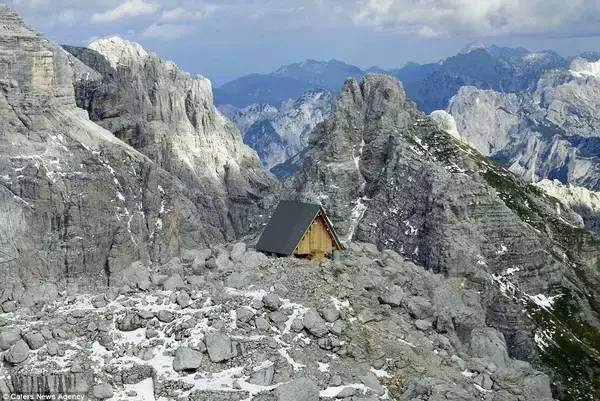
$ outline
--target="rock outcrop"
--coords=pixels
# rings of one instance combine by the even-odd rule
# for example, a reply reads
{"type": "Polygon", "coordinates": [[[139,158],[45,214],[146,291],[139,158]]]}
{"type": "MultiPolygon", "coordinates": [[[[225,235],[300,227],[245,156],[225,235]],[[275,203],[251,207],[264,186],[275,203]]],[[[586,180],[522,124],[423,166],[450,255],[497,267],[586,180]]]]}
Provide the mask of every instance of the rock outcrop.
{"type": "MultiPolygon", "coordinates": [[[[596,342],[600,308],[593,297],[582,294],[596,294],[599,277],[596,268],[600,251],[600,241],[589,232],[580,228],[581,220],[569,207],[520,180],[508,171],[437,127],[431,119],[417,110],[397,80],[383,75],[367,75],[362,82],[348,80],[332,109],[331,117],[318,126],[311,135],[309,148],[301,169],[287,183],[291,196],[318,202],[324,206],[343,238],[375,243],[381,248],[391,248],[429,269],[449,276],[467,278],[465,282],[481,291],[488,322],[505,334],[511,356],[533,360],[569,346],[562,339],[580,337],[577,320],[592,328],[586,344],[596,342]],[[579,312],[559,314],[569,334],[557,329],[557,323],[542,322],[545,311],[540,305],[547,299],[561,299],[561,308],[572,308],[579,312]],[[546,330],[554,330],[548,348],[537,346],[534,339],[546,330]]],[[[599,367],[599,360],[592,356],[593,362],[586,361],[583,365],[588,373],[599,367]]],[[[548,362],[559,376],[565,372],[561,361],[548,362]]],[[[562,376],[567,384],[572,379],[562,376]]]]}
{"type": "Polygon", "coordinates": [[[107,60],[90,50],[82,59],[98,68],[92,69],[24,25],[22,19],[5,7],[0,7],[0,131],[0,268],[4,279],[0,287],[0,301],[7,312],[13,309],[16,302],[26,305],[55,299],[59,292],[104,287],[120,277],[122,271],[136,261],[145,266],[164,264],[186,248],[234,238],[259,225],[262,203],[275,180],[264,170],[254,152],[244,145],[235,127],[212,107],[208,80],[187,78],[171,63],[166,63],[149,54],[143,63],[141,51],[111,55],[107,60]],[[101,87],[102,99],[88,98],[92,116],[102,115],[108,121],[100,120],[118,136],[92,122],[85,111],[76,106],[75,84],[79,100],[84,85],[101,87]],[[128,87],[110,87],[125,76],[129,78],[128,87]],[[112,67],[119,56],[128,64],[112,67]],[[137,74],[157,78],[150,83],[137,74]],[[140,91],[128,92],[134,86],[140,91]]]}

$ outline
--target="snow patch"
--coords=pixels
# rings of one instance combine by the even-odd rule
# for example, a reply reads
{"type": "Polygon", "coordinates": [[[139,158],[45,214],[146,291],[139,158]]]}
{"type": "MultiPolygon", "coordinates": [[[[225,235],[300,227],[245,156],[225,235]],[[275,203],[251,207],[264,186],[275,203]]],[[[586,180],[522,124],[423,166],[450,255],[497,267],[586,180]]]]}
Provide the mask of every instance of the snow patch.
{"type": "Polygon", "coordinates": [[[352,388],[360,390],[364,395],[369,391],[369,387],[361,383],[354,383],[352,384],[344,385],[332,387],[328,387],[327,389],[320,391],[319,395],[323,398],[337,398],[338,394],[343,390],[347,388],[352,388]]]}
{"type": "Polygon", "coordinates": [[[368,199],[365,197],[361,197],[356,200],[354,206],[351,211],[349,232],[348,233],[345,242],[350,242],[353,238],[358,225],[364,214],[367,209],[367,205],[363,201],[368,199]]]}
{"type": "Polygon", "coordinates": [[[600,60],[592,62],[580,57],[576,57],[571,64],[569,72],[574,76],[579,78],[583,78],[592,77],[600,79],[600,60]]]}

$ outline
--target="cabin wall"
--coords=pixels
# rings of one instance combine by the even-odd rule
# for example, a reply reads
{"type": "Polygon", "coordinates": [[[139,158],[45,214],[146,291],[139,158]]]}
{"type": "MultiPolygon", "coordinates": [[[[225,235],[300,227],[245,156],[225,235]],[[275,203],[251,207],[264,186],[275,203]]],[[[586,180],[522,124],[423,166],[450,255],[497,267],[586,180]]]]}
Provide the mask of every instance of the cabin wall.
{"type": "Polygon", "coordinates": [[[320,258],[333,251],[333,242],[330,234],[327,229],[327,226],[322,216],[318,215],[313,221],[298,244],[294,253],[297,255],[308,255],[318,257],[320,258]]]}

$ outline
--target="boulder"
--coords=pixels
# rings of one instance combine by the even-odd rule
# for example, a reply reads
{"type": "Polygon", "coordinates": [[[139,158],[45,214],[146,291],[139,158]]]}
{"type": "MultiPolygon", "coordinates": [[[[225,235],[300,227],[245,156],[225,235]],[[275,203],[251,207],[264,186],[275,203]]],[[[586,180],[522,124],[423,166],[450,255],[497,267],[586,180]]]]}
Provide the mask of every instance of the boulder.
{"type": "Polygon", "coordinates": [[[277,294],[273,293],[269,293],[263,297],[262,301],[265,307],[272,311],[276,311],[277,310],[281,307],[283,303],[277,294]]]}
{"type": "Polygon", "coordinates": [[[401,305],[405,297],[404,290],[400,286],[394,285],[382,295],[379,298],[380,303],[389,305],[393,307],[397,307],[401,305]]]}
{"type": "Polygon", "coordinates": [[[141,261],[136,261],[126,268],[119,271],[111,272],[109,284],[114,287],[120,287],[124,285],[128,285],[131,287],[136,287],[141,290],[145,290],[149,289],[151,284],[150,273],[146,266],[141,261]]]}
{"type": "Polygon", "coordinates": [[[324,321],[316,310],[311,309],[304,314],[303,322],[304,328],[310,333],[318,337],[322,337],[328,333],[329,329],[324,321]]]}
{"type": "Polygon", "coordinates": [[[13,344],[7,352],[4,357],[5,361],[13,365],[15,365],[24,361],[28,358],[30,351],[25,341],[20,340],[13,344]]]}
{"type": "Polygon", "coordinates": [[[47,343],[47,351],[50,356],[54,356],[58,354],[60,349],[58,344],[56,341],[52,340],[47,343]]]}
{"type": "Polygon", "coordinates": [[[242,242],[237,243],[233,244],[230,256],[233,261],[236,262],[241,262],[244,260],[246,251],[246,244],[242,242]]]}
{"type": "Polygon", "coordinates": [[[143,327],[145,323],[143,319],[139,315],[139,314],[134,311],[128,311],[121,317],[116,319],[115,326],[118,330],[123,331],[132,331],[137,329],[143,327]]]}
{"type": "Polygon", "coordinates": [[[181,289],[186,287],[185,283],[179,273],[174,273],[165,280],[162,284],[164,289],[167,290],[172,290],[181,289]]]}
{"type": "Polygon", "coordinates": [[[277,388],[275,392],[277,401],[319,401],[319,388],[310,378],[300,377],[283,384],[277,388]]]}
{"type": "Polygon", "coordinates": [[[204,342],[211,361],[216,363],[225,361],[237,356],[238,352],[236,345],[227,334],[219,332],[214,332],[205,334],[204,342]]]}
{"type": "Polygon", "coordinates": [[[43,335],[41,333],[32,331],[25,334],[23,337],[25,341],[28,345],[30,349],[35,350],[40,348],[45,344],[45,340],[43,335]]]}
{"type": "Polygon", "coordinates": [[[331,304],[327,304],[319,310],[321,316],[322,316],[325,321],[330,322],[334,322],[339,319],[340,315],[340,311],[337,309],[335,305],[331,304]]]}
{"type": "Polygon", "coordinates": [[[19,329],[15,327],[5,327],[0,330],[0,349],[4,351],[10,348],[14,344],[21,339],[21,335],[19,329]]]}
{"type": "Polygon", "coordinates": [[[148,339],[157,337],[159,333],[158,332],[158,331],[152,328],[147,328],[145,332],[145,337],[148,339]]]}
{"type": "Polygon", "coordinates": [[[234,268],[234,264],[230,259],[230,255],[225,249],[221,249],[216,256],[214,254],[206,263],[206,267],[209,268],[224,271],[230,270],[234,268]]]}
{"type": "Polygon", "coordinates": [[[405,299],[405,305],[408,311],[413,318],[418,319],[424,319],[428,318],[432,316],[432,305],[430,301],[426,298],[421,296],[416,296],[405,299]]]}
{"type": "Polygon", "coordinates": [[[247,307],[241,307],[236,310],[236,316],[237,320],[243,323],[247,323],[253,318],[255,314],[253,310],[247,307]]]}
{"type": "Polygon", "coordinates": [[[94,386],[92,392],[94,397],[98,399],[107,399],[112,397],[114,392],[112,386],[106,383],[101,383],[103,384],[98,384],[94,386]]]}
{"type": "Polygon", "coordinates": [[[164,323],[168,323],[172,322],[175,318],[175,316],[173,312],[166,310],[160,310],[157,315],[157,319],[162,322],[164,323]]]}
{"type": "Polygon", "coordinates": [[[173,362],[173,369],[176,371],[186,371],[195,370],[199,368],[201,364],[202,360],[202,353],[185,346],[177,348],[173,362]]]}
{"type": "Polygon", "coordinates": [[[341,320],[337,320],[332,326],[330,329],[330,332],[335,335],[339,336],[342,334],[346,327],[346,323],[341,320]]]}
{"type": "Polygon", "coordinates": [[[193,263],[204,264],[206,260],[210,257],[212,252],[211,249],[189,249],[183,251],[182,261],[186,263],[193,263]]]}
{"type": "Polygon", "coordinates": [[[17,302],[15,301],[7,301],[3,303],[2,304],[2,308],[3,312],[7,313],[14,312],[17,308],[17,302]]]}
{"type": "Polygon", "coordinates": [[[488,360],[495,364],[498,367],[502,368],[506,367],[511,363],[507,352],[505,340],[503,335],[495,329],[490,327],[480,327],[473,330],[471,334],[470,348],[474,356],[488,360]]]}
{"type": "Polygon", "coordinates": [[[191,299],[188,293],[184,290],[183,290],[178,293],[176,300],[177,304],[182,308],[186,308],[190,305],[191,299]]]}
{"type": "Polygon", "coordinates": [[[268,320],[261,316],[260,316],[255,319],[255,323],[257,330],[261,331],[262,332],[268,332],[271,328],[270,324],[269,324],[268,320]]]}
{"type": "Polygon", "coordinates": [[[255,251],[250,251],[246,252],[244,259],[241,263],[246,267],[251,268],[255,268],[262,265],[268,261],[268,257],[264,254],[260,252],[255,251]]]}
{"type": "Polygon", "coordinates": [[[254,370],[254,373],[250,377],[248,381],[250,383],[261,386],[268,386],[272,383],[275,370],[272,363],[254,370]]]}
{"type": "Polygon", "coordinates": [[[415,322],[415,327],[420,330],[423,331],[425,331],[431,328],[432,327],[432,323],[430,321],[418,319],[415,322]]]}

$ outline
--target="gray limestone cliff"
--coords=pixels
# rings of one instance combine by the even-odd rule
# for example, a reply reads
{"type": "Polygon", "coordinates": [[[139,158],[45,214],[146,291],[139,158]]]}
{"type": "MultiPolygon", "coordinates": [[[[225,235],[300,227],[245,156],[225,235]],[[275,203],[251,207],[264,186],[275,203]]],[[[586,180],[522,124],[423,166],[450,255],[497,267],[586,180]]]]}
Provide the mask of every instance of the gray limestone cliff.
{"type": "Polygon", "coordinates": [[[160,167],[174,175],[190,189],[193,197],[201,197],[210,194],[210,200],[205,201],[216,210],[226,211],[219,218],[229,239],[247,232],[254,216],[261,213],[261,208],[256,205],[270,194],[276,185],[275,178],[263,169],[255,152],[244,144],[237,127],[217,110],[213,103],[211,82],[202,76],[192,77],[178,68],[173,62],[160,59],[157,55],[146,51],[138,44],[116,37],[98,40],[90,45],[90,49],[66,47],[68,51],[87,65],[98,72],[101,78],[80,74],[75,81],[77,105],[88,111],[92,120],[157,163],[160,167]]]}
{"type": "Polygon", "coordinates": [[[573,61],[570,69],[553,70],[542,75],[535,88],[530,92],[518,94],[506,94],[464,86],[450,101],[448,112],[455,118],[460,135],[484,155],[492,156],[516,174],[532,182],[546,178],[551,180],[556,179],[564,183],[596,190],[600,189],[600,159],[598,155],[600,148],[600,121],[597,115],[600,86],[600,75],[597,71],[598,62],[578,58],[573,61]]]}
{"type": "Polygon", "coordinates": [[[94,54],[97,70],[90,68],[24,25],[21,18],[5,7],[0,7],[0,198],[0,268],[4,279],[0,287],[1,301],[14,301],[29,304],[39,300],[53,300],[60,291],[102,287],[110,284],[123,268],[138,260],[146,264],[161,264],[180,254],[183,248],[231,239],[257,228],[275,178],[261,168],[256,154],[243,144],[238,131],[212,107],[209,82],[205,80],[187,78],[173,65],[148,54],[146,63],[121,52],[125,64],[115,68],[94,54]],[[118,70],[131,84],[124,89],[107,90],[101,101],[90,98],[92,116],[101,113],[107,120],[102,122],[116,134],[90,121],[87,113],[75,104],[82,90],[74,91],[74,85],[114,85],[101,77],[109,73],[118,78],[118,70]],[[130,93],[133,84],[139,91],[130,93]]]}

